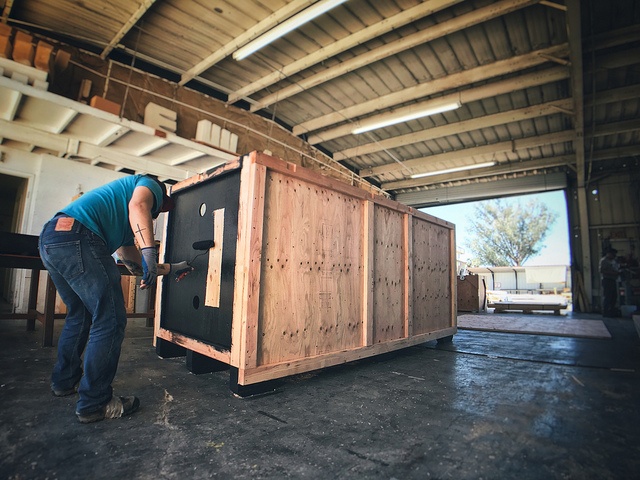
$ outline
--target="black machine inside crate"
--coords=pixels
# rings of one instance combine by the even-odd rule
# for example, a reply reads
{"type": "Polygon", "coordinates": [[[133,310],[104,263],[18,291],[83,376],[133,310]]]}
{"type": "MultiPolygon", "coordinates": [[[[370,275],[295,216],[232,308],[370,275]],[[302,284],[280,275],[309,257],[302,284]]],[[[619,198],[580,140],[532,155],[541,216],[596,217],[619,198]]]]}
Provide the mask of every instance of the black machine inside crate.
{"type": "Polygon", "coordinates": [[[238,223],[238,211],[240,188],[240,170],[238,169],[178,191],[174,193],[175,207],[168,217],[165,261],[174,262],[185,260],[191,261],[195,270],[179,282],[165,281],[162,293],[161,326],[166,329],[223,349],[231,349],[231,325],[233,309],[234,277],[238,223]],[[209,256],[206,250],[193,248],[214,239],[214,210],[225,208],[220,299],[219,308],[205,306],[207,276],[209,256]]]}

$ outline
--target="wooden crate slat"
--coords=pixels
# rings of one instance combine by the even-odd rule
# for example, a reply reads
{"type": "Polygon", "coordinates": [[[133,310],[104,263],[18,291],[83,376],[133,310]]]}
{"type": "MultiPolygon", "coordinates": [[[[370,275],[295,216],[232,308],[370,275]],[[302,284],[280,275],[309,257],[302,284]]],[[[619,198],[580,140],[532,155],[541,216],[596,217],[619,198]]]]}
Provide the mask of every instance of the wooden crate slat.
{"type": "Polygon", "coordinates": [[[363,338],[362,345],[367,346],[372,345],[374,340],[374,311],[373,307],[374,283],[375,247],[374,220],[374,211],[375,207],[373,202],[366,200],[363,207],[363,224],[362,267],[363,271],[362,280],[362,328],[363,338]]]}
{"type": "Polygon", "coordinates": [[[260,365],[280,362],[360,346],[362,342],[360,292],[362,273],[361,258],[362,202],[358,199],[290,176],[288,172],[270,171],[267,175],[265,198],[265,224],[262,250],[261,303],[259,341],[260,365]]]}
{"type": "Polygon", "coordinates": [[[374,337],[374,343],[380,343],[405,337],[404,313],[404,263],[403,226],[404,214],[386,207],[377,205],[374,210],[375,214],[374,229],[375,234],[374,255],[374,322],[375,326],[374,337]]]}
{"type": "Polygon", "coordinates": [[[412,303],[413,313],[413,327],[415,335],[452,326],[451,281],[452,267],[450,263],[449,241],[450,229],[444,226],[414,218],[413,223],[413,299],[412,303]]]}

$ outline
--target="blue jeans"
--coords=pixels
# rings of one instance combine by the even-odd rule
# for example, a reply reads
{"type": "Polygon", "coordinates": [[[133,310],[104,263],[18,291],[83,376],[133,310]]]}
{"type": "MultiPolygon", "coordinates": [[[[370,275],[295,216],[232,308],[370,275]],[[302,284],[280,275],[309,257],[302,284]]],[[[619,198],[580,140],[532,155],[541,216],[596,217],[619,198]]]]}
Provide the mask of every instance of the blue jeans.
{"type": "Polygon", "coordinates": [[[104,241],[77,221],[57,215],[44,226],[39,241],[39,249],[42,260],[67,308],[66,321],[58,342],[58,356],[52,375],[52,389],[57,390],[72,389],[79,381],[76,414],[87,414],[99,410],[112,399],[112,382],[116,373],[127,320],[126,312],[118,268],[104,241]],[[57,231],[59,218],[64,219],[57,231]],[[84,366],[81,358],[84,351],[84,366]]]}

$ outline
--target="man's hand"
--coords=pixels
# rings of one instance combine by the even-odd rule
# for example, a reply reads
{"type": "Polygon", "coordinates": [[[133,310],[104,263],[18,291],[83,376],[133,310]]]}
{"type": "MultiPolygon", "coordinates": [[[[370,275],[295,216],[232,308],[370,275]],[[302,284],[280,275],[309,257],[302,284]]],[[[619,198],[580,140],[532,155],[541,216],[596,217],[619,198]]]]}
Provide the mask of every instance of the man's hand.
{"type": "Polygon", "coordinates": [[[158,273],[158,266],[156,256],[156,247],[148,247],[142,249],[142,258],[143,276],[141,284],[141,289],[143,290],[148,288],[155,284],[158,273]]]}
{"type": "Polygon", "coordinates": [[[187,261],[182,261],[175,263],[159,263],[157,267],[158,276],[163,276],[173,274],[176,282],[178,282],[190,273],[195,270],[187,261]]]}
{"type": "Polygon", "coordinates": [[[186,261],[182,261],[182,262],[170,264],[170,272],[174,273],[176,282],[178,282],[183,279],[183,278],[195,269],[186,261]]]}

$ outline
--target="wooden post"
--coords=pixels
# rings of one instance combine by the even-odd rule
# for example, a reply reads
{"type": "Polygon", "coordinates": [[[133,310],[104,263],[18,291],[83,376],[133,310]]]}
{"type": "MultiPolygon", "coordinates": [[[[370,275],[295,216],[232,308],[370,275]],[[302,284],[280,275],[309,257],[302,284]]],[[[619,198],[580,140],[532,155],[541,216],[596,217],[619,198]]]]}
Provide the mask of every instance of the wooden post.
{"type": "Polygon", "coordinates": [[[55,313],[55,309],[56,289],[51,277],[47,274],[44,310],[43,319],[44,334],[43,335],[43,346],[53,346],[53,332],[55,313]]]}
{"type": "Polygon", "coordinates": [[[32,269],[30,282],[28,302],[28,308],[27,312],[28,316],[27,323],[27,330],[31,331],[35,330],[35,321],[37,317],[37,300],[39,285],[40,270],[32,269]]]}
{"type": "Polygon", "coordinates": [[[240,196],[238,219],[238,234],[235,273],[236,285],[233,308],[231,363],[238,368],[238,384],[244,384],[244,369],[257,366],[257,346],[261,259],[266,170],[265,166],[256,164],[257,153],[253,152],[249,160],[243,165],[241,173],[240,196]]]}
{"type": "Polygon", "coordinates": [[[413,216],[409,214],[405,213],[403,217],[403,258],[404,262],[403,295],[403,320],[405,337],[411,337],[413,334],[412,283],[413,279],[413,216]]]}
{"type": "Polygon", "coordinates": [[[363,337],[362,344],[364,346],[372,345],[374,336],[373,301],[374,250],[374,203],[368,199],[363,202],[363,217],[362,262],[363,273],[362,278],[362,333],[363,337]]]}

